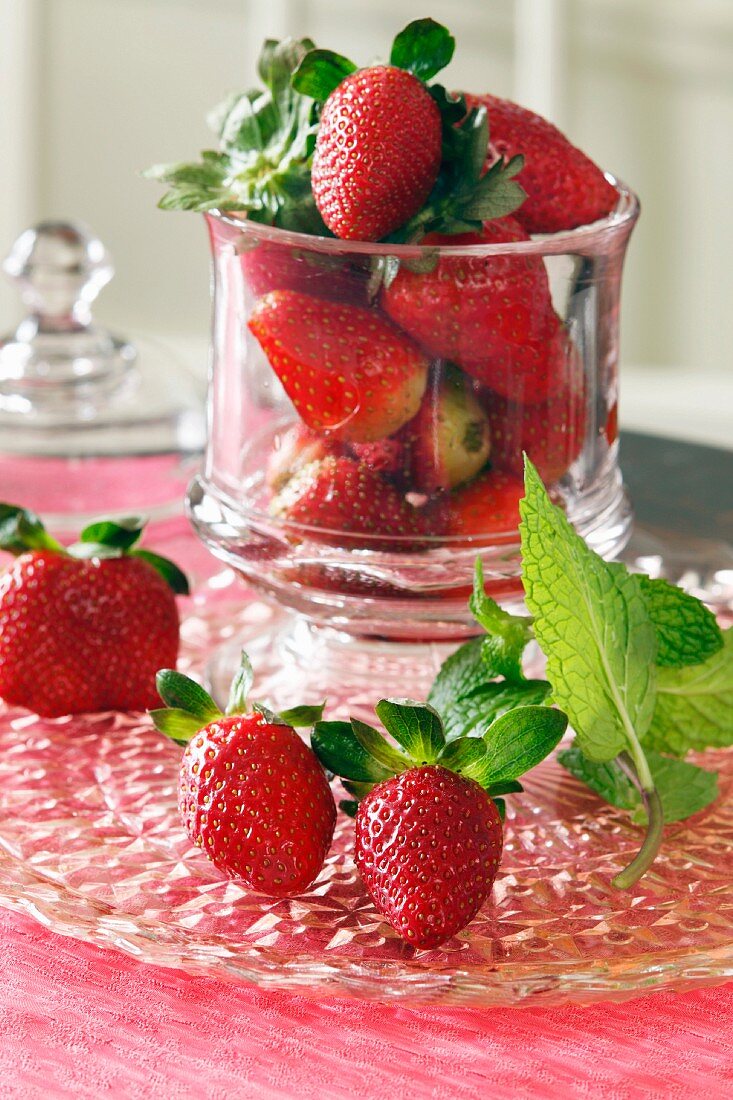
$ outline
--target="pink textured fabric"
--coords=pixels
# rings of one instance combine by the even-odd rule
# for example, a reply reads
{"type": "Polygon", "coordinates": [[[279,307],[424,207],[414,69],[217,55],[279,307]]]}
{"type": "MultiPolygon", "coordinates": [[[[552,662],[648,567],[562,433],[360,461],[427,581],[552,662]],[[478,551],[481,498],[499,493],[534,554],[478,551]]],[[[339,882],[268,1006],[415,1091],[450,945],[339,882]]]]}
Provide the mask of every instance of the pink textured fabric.
{"type": "Polygon", "coordinates": [[[428,1008],[416,1010],[345,1001],[321,1002],[193,977],[178,971],[141,965],[131,958],[52,934],[31,920],[0,909],[2,976],[0,987],[0,1097],[155,1098],[333,1098],[439,1100],[575,1097],[623,1100],[650,1097],[733,1096],[733,985],[683,995],[655,994],[625,1004],[490,1011],[428,1008]]]}

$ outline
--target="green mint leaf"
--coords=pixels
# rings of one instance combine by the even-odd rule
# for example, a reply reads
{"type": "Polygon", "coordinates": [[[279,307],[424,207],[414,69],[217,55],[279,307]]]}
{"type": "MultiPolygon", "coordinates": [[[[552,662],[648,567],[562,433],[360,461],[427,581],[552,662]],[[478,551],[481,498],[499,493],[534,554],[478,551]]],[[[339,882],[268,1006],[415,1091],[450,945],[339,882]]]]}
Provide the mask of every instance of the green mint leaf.
{"type": "Polygon", "coordinates": [[[313,49],[303,57],[291,78],[292,87],[301,94],[309,97],[318,102],[324,102],[346,77],[356,71],[357,67],[350,60],[330,50],[313,49]]]}
{"type": "Polygon", "coordinates": [[[254,671],[250,660],[246,652],[242,650],[240,656],[240,662],[231,684],[226,710],[227,715],[246,714],[248,707],[248,699],[254,680],[254,671]]]}
{"type": "Polygon", "coordinates": [[[656,703],[647,742],[654,748],[681,756],[691,749],[700,750],[710,747],[725,747],[733,745],[733,626],[723,632],[724,647],[702,663],[678,669],[664,668],[658,670],[656,703]]]}
{"type": "Polygon", "coordinates": [[[324,700],[324,703],[317,705],[301,705],[280,712],[280,717],[284,723],[295,728],[305,728],[313,726],[318,722],[322,720],[323,713],[326,705],[324,700]]]}
{"type": "Polygon", "coordinates": [[[533,637],[531,617],[513,615],[505,611],[485,593],[482,559],[476,558],[473,589],[468,610],[489,635],[483,644],[482,653],[490,677],[502,676],[511,681],[520,681],[524,679],[522,668],[522,656],[525,648],[533,637]]]}
{"type": "Polygon", "coordinates": [[[186,596],[190,594],[189,582],[184,572],[171,560],[145,549],[135,549],[129,555],[144,561],[154,569],[177,595],[186,596]]]}
{"type": "Polygon", "coordinates": [[[527,706],[508,711],[496,720],[487,731],[483,739],[487,749],[485,764],[485,781],[492,785],[516,779],[544,760],[560,741],[567,727],[568,719],[562,711],[543,706],[527,706]]]}
{"type": "Polygon", "coordinates": [[[360,783],[372,784],[389,778],[394,774],[392,770],[377,762],[363,747],[357,738],[350,723],[342,721],[321,721],[316,724],[311,735],[311,747],[324,767],[335,775],[360,783]]]}
{"type": "Polygon", "coordinates": [[[156,686],[161,699],[168,707],[184,711],[194,718],[199,719],[200,727],[222,717],[222,713],[208,693],[195,681],[173,669],[165,669],[158,672],[156,678],[156,686]]]}
{"type": "Polygon", "coordinates": [[[513,708],[527,706],[538,706],[545,702],[550,692],[549,682],[542,680],[532,680],[517,682],[500,681],[480,683],[465,694],[449,701],[441,713],[444,723],[446,738],[449,742],[458,737],[482,737],[494,720],[513,708]]]}
{"type": "Polygon", "coordinates": [[[427,81],[448,65],[453,56],[456,41],[445,27],[429,18],[423,18],[412,22],[397,35],[392,46],[390,57],[390,65],[409,71],[423,81],[427,81]]]}
{"type": "Polygon", "coordinates": [[[351,724],[354,734],[361,745],[370,756],[393,774],[401,772],[412,766],[412,761],[409,757],[392,746],[386,740],[377,730],[355,718],[351,718],[351,724]]]}
{"type": "Polygon", "coordinates": [[[448,728],[447,716],[452,714],[456,701],[469,694],[476,686],[491,679],[483,662],[482,651],[483,638],[475,638],[462,645],[443,662],[431,687],[427,700],[442,716],[448,728]]]}
{"type": "Polygon", "coordinates": [[[64,547],[48,533],[39,517],[30,511],[9,503],[0,503],[0,549],[16,555],[32,550],[47,550],[64,553],[64,547]]]}
{"type": "MultiPolygon", "coordinates": [[[[661,800],[665,822],[669,823],[685,819],[713,802],[718,796],[717,774],[700,767],[650,751],[646,754],[656,788],[661,800]]],[[[632,818],[639,824],[647,819],[638,791],[621,769],[615,762],[598,763],[588,760],[575,744],[558,754],[557,760],[573,775],[592,789],[610,804],[632,812],[632,818]]]]}
{"type": "Polygon", "coordinates": [[[657,635],[657,666],[676,668],[702,663],[723,647],[723,635],[714,615],[700,600],[662,579],[652,579],[644,575],[638,575],[637,580],[657,635]]]}
{"type": "Polygon", "coordinates": [[[201,722],[186,711],[176,708],[162,708],[149,711],[150,716],[156,728],[176,743],[180,745],[185,745],[201,730],[201,722]]]}
{"type": "Polygon", "coordinates": [[[129,517],[118,521],[108,520],[99,520],[89,525],[82,530],[80,537],[81,542],[97,543],[125,550],[129,549],[140,539],[146,520],[140,517],[129,517]]]}
{"type": "Polygon", "coordinates": [[[382,699],[376,704],[375,711],[388,733],[401,745],[417,764],[434,763],[445,744],[445,740],[441,718],[435,709],[431,706],[407,699],[382,699]]]}
{"type": "Polygon", "coordinates": [[[552,504],[533,464],[525,459],[525,498],[520,502],[524,585],[527,605],[534,618],[534,633],[547,659],[547,673],[555,703],[567,713],[583,752],[594,761],[610,760],[627,748],[640,770],[640,778],[646,787],[649,783],[639,742],[649,727],[654,709],[656,636],[637,582],[622,565],[608,563],[591,551],[560,510],[552,504]]]}

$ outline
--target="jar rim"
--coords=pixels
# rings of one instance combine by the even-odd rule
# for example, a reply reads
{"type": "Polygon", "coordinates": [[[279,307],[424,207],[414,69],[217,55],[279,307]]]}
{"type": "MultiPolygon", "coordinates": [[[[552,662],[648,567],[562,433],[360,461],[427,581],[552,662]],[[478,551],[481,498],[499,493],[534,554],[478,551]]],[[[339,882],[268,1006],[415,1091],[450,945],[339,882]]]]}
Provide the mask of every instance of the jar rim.
{"type": "Polygon", "coordinates": [[[593,251],[605,242],[619,235],[624,239],[631,232],[641,210],[638,196],[620,180],[606,172],[605,177],[619,192],[619,200],[611,213],[596,221],[556,233],[536,235],[529,240],[477,245],[445,245],[397,244],[346,240],[291,231],[237,217],[230,213],[214,210],[206,212],[206,217],[234,229],[241,234],[256,236],[259,242],[268,242],[337,255],[366,255],[389,256],[401,259],[413,259],[428,253],[449,256],[479,256],[523,254],[545,255],[593,251]]]}

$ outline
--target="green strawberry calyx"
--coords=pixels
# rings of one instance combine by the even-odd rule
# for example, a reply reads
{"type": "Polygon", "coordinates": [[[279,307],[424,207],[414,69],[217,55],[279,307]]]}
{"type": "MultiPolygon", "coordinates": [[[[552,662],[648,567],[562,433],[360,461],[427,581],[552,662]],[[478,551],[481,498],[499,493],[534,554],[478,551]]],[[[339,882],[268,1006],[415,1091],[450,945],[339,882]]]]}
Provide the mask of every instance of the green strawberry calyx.
{"type": "Polygon", "coordinates": [[[310,166],[317,125],[317,111],[312,98],[300,94],[291,84],[291,75],[314,45],[310,39],[266,40],[256,67],[264,87],[233,94],[211,112],[206,120],[218,139],[218,149],[204,151],[198,161],[156,165],[143,172],[143,176],[169,185],[159,204],[162,209],[199,211],[243,211],[249,220],[303,233],[330,235],[317,211],[311,189],[310,166]]]}
{"type": "Polygon", "coordinates": [[[250,703],[249,696],[254,680],[253,668],[247,653],[242,649],[239,665],[231,684],[226,710],[222,711],[208,692],[193,679],[174,669],[162,669],[156,675],[156,686],[164,707],[149,712],[156,728],[176,743],[185,746],[200,730],[224,717],[242,716],[253,713],[261,713],[270,724],[300,728],[310,727],[322,719],[325,704],[298,706],[275,713],[260,703],[250,703]]]}
{"type": "MultiPolygon", "coordinates": [[[[384,239],[389,243],[416,243],[429,233],[454,234],[480,231],[484,222],[511,214],[525,201],[526,194],[514,178],[524,165],[523,157],[517,155],[505,163],[501,158],[483,175],[489,143],[488,114],[483,106],[468,111],[464,96],[450,94],[442,84],[425,85],[440,110],[442,125],[442,160],[437,180],[425,204],[407,223],[384,239]]],[[[421,19],[412,22],[397,35],[390,54],[390,64],[406,70],[425,83],[449,63],[453,55],[455,40],[446,28],[431,19],[421,19]]],[[[302,94],[311,97],[320,106],[345,78],[358,69],[348,58],[327,50],[315,49],[306,53],[292,76],[293,87],[302,94]]]]}
{"type": "Polygon", "coordinates": [[[375,712],[391,740],[371,726],[355,718],[348,721],[317,721],[311,736],[311,745],[324,767],[340,777],[344,788],[354,799],[341,802],[341,808],[353,816],[359,802],[375,785],[412,768],[427,765],[442,766],[476,782],[493,798],[503,818],[505,801],[499,796],[523,790],[518,778],[546,757],[560,741],[568,724],[564,712],[545,706],[518,707],[497,717],[480,736],[469,736],[447,739],[441,716],[431,705],[408,699],[382,699],[376,705],[375,712]]]}
{"type": "Polygon", "coordinates": [[[148,550],[137,547],[147,521],[139,516],[119,519],[99,519],[83,529],[77,542],[67,547],[58,542],[45,528],[40,518],[30,510],[8,503],[0,503],[0,549],[17,556],[32,551],[47,551],[78,559],[107,559],[129,557],[144,561],[156,571],[177,595],[189,595],[189,587],[187,577],[174,562],[148,550]]]}

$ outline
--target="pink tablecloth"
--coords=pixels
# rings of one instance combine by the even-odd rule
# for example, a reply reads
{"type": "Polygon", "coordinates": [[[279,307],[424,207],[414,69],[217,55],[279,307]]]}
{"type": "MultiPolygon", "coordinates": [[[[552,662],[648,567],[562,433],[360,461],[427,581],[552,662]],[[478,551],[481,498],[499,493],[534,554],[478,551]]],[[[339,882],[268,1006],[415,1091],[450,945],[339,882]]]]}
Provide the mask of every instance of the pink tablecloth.
{"type": "Polygon", "coordinates": [[[733,1097],[733,985],[678,996],[658,993],[624,1004],[494,1011],[392,1008],[346,1001],[321,1002],[188,976],[178,971],[138,964],[134,959],[51,934],[30,919],[0,909],[0,1097],[157,1098],[239,1097],[392,1100],[429,1098],[566,1098],[709,1097],[733,1097]]]}

